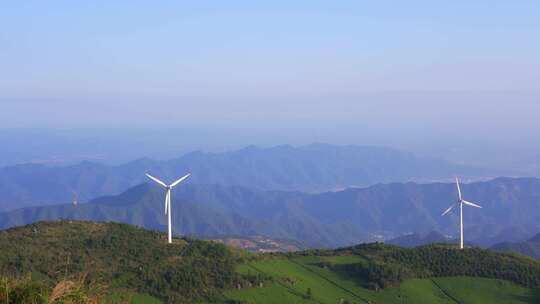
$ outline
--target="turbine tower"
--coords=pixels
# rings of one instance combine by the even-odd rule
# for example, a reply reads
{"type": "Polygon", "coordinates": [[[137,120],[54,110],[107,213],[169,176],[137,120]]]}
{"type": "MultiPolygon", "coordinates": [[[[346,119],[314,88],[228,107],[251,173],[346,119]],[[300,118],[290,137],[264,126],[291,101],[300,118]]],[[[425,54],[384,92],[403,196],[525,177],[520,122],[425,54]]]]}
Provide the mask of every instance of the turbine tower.
{"type": "Polygon", "coordinates": [[[77,207],[78,203],[78,196],[77,192],[73,190],[72,193],[72,205],[75,207],[77,207]]]}
{"type": "Polygon", "coordinates": [[[177,185],[184,180],[190,176],[190,174],[189,173],[176,181],[169,185],[166,184],[160,180],[147,173],[146,172],[146,176],[165,188],[166,188],[165,205],[165,214],[168,215],[168,243],[171,244],[172,242],[172,238],[171,217],[171,190],[177,185]]]}
{"type": "Polygon", "coordinates": [[[458,202],[450,206],[447,210],[442,213],[442,217],[448,213],[455,207],[459,204],[460,210],[460,249],[464,249],[464,243],[463,222],[463,205],[466,205],[478,208],[482,208],[482,207],[478,205],[471,202],[467,201],[462,198],[462,194],[461,192],[459,179],[456,176],[456,182],[458,193],[458,202]]]}

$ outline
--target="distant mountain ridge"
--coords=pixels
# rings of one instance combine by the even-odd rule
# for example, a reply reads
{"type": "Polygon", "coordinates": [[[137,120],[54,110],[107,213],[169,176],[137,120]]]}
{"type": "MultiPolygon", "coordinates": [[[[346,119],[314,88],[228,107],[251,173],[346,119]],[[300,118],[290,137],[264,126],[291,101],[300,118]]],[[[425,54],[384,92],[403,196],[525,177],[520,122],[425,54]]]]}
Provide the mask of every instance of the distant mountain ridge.
{"type": "MultiPolygon", "coordinates": [[[[450,183],[418,184],[410,183],[377,184],[366,188],[353,188],[342,191],[313,194],[299,192],[261,191],[236,186],[204,185],[187,184],[177,188],[173,194],[173,217],[174,231],[179,234],[202,235],[237,235],[241,236],[264,235],[274,238],[301,241],[312,247],[335,247],[370,241],[380,241],[402,235],[404,231],[437,231],[455,238],[458,234],[459,213],[454,212],[442,218],[440,213],[456,200],[457,195],[455,185],[450,183]]],[[[524,234],[532,235],[540,230],[540,179],[530,178],[500,178],[490,181],[462,185],[462,189],[469,199],[483,205],[483,209],[467,209],[464,214],[466,244],[493,245],[495,240],[517,241],[509,231],[520,231],[524,234]]],[[[119,196],[105,196],[74,208],[71,204],[25,208],[0,214],[0,228],[4,228],[21,225],[41,220],[71,219],[114,221],[133,224],[149,228],[164,230],[166,225],[163,207],[164,190],[153,184],[143,184],[130,189],[119,196]]]]}
{"type": "Polygon", "coordinates": [[[379,147],[349,146],[337,146],[322,144],[314,144],[300,147],[280,146],[264,149],[251,146],[237,151],[222,153],[193,152],[176,159],[165,161],[157,161],[149,159],[140,159],[117,166],[109,166],[85,161],[76,165],[56,167],[34,164],[11,166],[0,169],[0,212],[30,206],[66,203],[71,201],[73,191],[77,192],[79,199],[84,202],[105,195],[118,194],[145,181],[144,173],[149,172],[170,181],[187,172],[193,173],[187,183],[200,184],[217,184],[227,186],[240,186],[260,190],[275,190],[313,192],[321,192],[347,188],[353,186],[367,186],[379,183],[442,180],[457,174],[467,177],[482,177],[491,176],[495,174],[487,170],[462,166],[442,161],[417,157],[410,153],[379,147]]]}
{"type": "Polygon", "coordinates": [[[504,242],[496,244],[491,247],[492,250],[504,252],[510,252],[517,253],[528,256],[533,258],[540,259],[540,233],[525,241],[521,242],[504,242]]]}

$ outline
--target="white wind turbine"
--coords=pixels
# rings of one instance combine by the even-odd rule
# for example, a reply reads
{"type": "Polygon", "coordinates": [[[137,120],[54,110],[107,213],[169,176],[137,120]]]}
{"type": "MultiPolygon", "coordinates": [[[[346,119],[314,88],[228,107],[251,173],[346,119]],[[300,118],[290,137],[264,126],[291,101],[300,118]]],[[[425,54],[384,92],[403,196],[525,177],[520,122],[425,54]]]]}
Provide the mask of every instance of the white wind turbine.
{"type": "Polygon", "coordinates": [[[464,244],[463,223],[463,205],[466,205],[478,208],[482,208],[482,207],[478,205],[463,199],[460,187],[459,179],[456,176],[456,182],[458,193],[458,202],[450,206],[447,210],[442,213],[442,216],[446,215],[449,212],[455,207],[459,204],[460,210],[460,249],[464,249],[464,244]]]}
{"type": "Polygon", "coordinates": [[[160,180],[154,177],[147,173],[145,175],[157,183],[166,188],[165,207],[165,214],[168,215],[168,244],[172,243],[172,238],[171,217],[171,191],[173,187],[174,187],[184,180],[190,176],[190,174],[189,173],[176,181],[169,185],[166,184],[160,180]]]}

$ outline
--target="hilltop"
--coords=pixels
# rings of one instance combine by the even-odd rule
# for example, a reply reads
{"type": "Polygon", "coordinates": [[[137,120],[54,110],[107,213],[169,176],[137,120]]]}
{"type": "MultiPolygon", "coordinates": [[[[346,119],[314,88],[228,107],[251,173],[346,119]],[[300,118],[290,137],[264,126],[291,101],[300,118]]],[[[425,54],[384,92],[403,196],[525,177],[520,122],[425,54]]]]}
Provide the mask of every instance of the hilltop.
{"type": "Polygon", "coordinates": [[[90,281],[95,280],[112,288],[148,294],[167,302],[178,303],[190,303],[215,299],[222,290],[244,281],[243,277],[233,271],[240,256],[228,247],[217,243],[184,238],[175,238],[172,245],[166,244],[165,234],[123,224],[71,221],[43,222],[21,227],[0,231],[0,273],[9,276],[23,276],[30,274],[37,280],[52,283],[72,274],[87,274],[90,281]]]}
{"type": "Polygon", "coordinates": [[[460,240],[455,240],[448,237],[436,231],[431,231],[427,233],[414,233],[401,236],[385,241],[386,244],[394,245],[407,248],[411,248],[419,246],[437,243],[456,243],[460,240]]]}

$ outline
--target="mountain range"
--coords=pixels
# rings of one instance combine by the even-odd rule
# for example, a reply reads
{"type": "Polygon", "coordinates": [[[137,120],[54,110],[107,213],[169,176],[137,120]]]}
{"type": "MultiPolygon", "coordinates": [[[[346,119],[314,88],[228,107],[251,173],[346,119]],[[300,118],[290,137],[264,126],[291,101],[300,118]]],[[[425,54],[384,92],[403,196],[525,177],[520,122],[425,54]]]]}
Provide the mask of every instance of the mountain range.
{"type": "MultiPolygon", "coordinates": [[[[457,238],[459,215],[456,211],[443,218],[440,213],[457,199],[455,185],[451,183],[418,184],[414,183],[377,184],[364,188],[352,188],[336,192],[314,193],[257,190],[236,186],[208,185],[183,185],[174,190],[172,207],[174,231],[179,234],[200,235],[261,235],[304,242],[308,246],[335,247],[363,242],[389,239],[410,233],[437,231],[457,238]]],[[[492,181],[463,184],[462,189],[466,198],[483,205],[484,209],[468,208],[464,210],[465,236],[466,242],[488,246],[501,241],[520,241],[540,231],[540,178],[499,178],[492,181]],[[510,231],[521,231],[518,235],[510,231]]],[[[123,222],[154,229],[164,230],[166,225],[163,207],[164,191],[158,185],[143,184],[132,188],[117,196],[105,196],[75,207],[71,204],[31,207],[0,213],[0,228],[17,226],[41,220],[76,219],[123,222]]]]}
{"type": "Polygon", "coordinates": [[[456,174],[476,180],[496,176],[496,172],[488,170],[454,164],[444,161],[418,157],[413,154],[387,148],[360,146],[336,146],[324,144],[314,144],[300,147],[280,146],[265,149],[252,146],[237,151],[222,153],[191,152],[176,159],[161,161],[149,159],[139,159],[116,167],[87,161],[67,166],[48,166],[40,164],[25,164],[0,168],[0,212],[24,207],[65,203],[72,201],[73,192],[77,193],[79,200],[85,202],[101,196],[118,194],[145,181],[144,173],[148,172],[170,181],[188,172],[193,173],[187,183],[198,184],[217,184],[225,186],[240,186],[257,190],[272,190],[314,192],[332,191],[352,187],[363,187],[379,183],[416,181],[427,182],[446,180],[456,174]]]}
{"type": "Polygon", "coordinates": [[[540,234],[538,234],[533,237],[525,241],[521,242],[504,242],[496,244],[491,247],[492,250],[504,252],[512,252],[517,253],[528,256],[533,258],[540,259],[540,234]]]}

